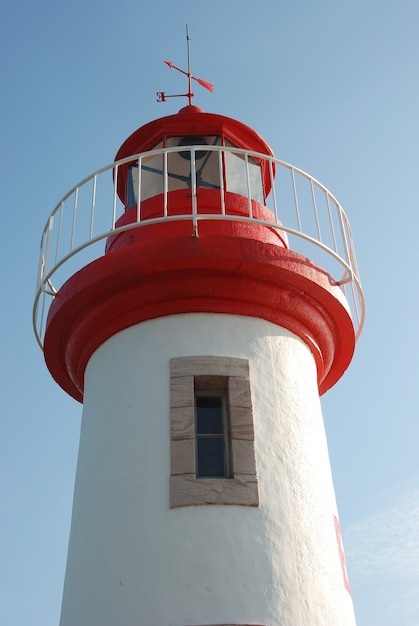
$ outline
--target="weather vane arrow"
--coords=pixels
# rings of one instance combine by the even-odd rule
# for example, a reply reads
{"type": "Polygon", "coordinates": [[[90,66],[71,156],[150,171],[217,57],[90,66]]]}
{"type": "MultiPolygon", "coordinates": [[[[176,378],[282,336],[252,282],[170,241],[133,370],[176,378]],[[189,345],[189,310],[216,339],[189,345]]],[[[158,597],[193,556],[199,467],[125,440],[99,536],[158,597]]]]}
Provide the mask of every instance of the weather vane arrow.
{"type": "Polygon", "coordinates": [[[188,71],[183,70],[175,65],[170,61],[164,61],[171,69],[175,69],[183,74],[188,77],[188,92],[184,94],[180,94],[168,95],[164,92],[157,92],[156,94],[158,102],[164,102],[167,98],[178,97],[188,97],[190,106],[192,103],[192,99],[195,95],[192,90],[192,80],[194,80],[203,87],[211,92],[215,91],[213,85],[209,82],[200,78],[193,76],[191,72],[190,53],[190,39],[188,30],[188,26],[186,26],[187,43],[188,63],[188,71]]]}

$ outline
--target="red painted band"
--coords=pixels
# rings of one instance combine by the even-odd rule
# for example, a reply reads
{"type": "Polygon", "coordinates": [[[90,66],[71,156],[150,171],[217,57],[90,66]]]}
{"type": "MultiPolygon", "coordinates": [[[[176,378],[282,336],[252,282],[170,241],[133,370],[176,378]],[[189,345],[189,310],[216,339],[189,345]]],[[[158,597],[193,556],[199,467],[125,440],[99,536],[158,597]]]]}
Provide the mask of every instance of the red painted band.
{"type": "MultiPolygon", "coordinates": [[[[280,246],[288,247],[288,238],[287,233],[279,229],[252,222],[223,220],[200,222],[199,231],[201,235],[215,234],[249,238],[255,239],[280,246]]],[[[142,241],[165,237],[176,237],[183,233],[188,234],[192,232],[189,220],[174,226],[174,222],[166,221],[155,225],[149,225],[112,235],[107,240],[105,252],[107,253],[142,241]]],[[[177,190],[168,194],[167,217],[191,215],[192,211],[190,190],[177,190]]],[[[197,195],[197,213],[210,215],[215,214],[221,215],[220,196],[219,191],[208,189],[200,189],[197,195]]],[[[248,199],[241,195],[229,192],[224,192],[225,216],[240,216],[249,217],[248,199]]],[[[164,195],[162,194],[141,202],[141,213],[140,220],[144,222],[156,218],[164,218],[164,195]]],[[[252,215],[253,219],[259,219],[265,222],[275,222],[275,215],[265,206],[251,199],[252,215]]],[[[115,228],[137,222],[137,205],[125,211],[115,224],[115,228]]]]}
{"type": "Polygon", "coordinates": [[[202,222],[199,238],[193,237],[184,230],[191,227],[191,222],[174,222],[170,224],[170,238],[165,230],[166,224],[143,226],[134,231],[147,229],[153,237],[131,243],[125,239],[125,246],[98,259],[81,270],[65,283],[52,303],[48,319],[45,340],[45,359],[53,377],[75,399],[82,401],[85,368],[94,351],[115,333],[143,321],[174,314],[195,312],[228,313],[262,318],[288,329],[301,338],[311,348],[317,364],[319,390],[322,394],[337,381],[349,365],[355,345],[354,332],[344,295],[326,272],[305,258],[276,244],[258,240],[264,227],[253,228],[253,239],[234,232],[220,234],[220,223],[202,222]]]}

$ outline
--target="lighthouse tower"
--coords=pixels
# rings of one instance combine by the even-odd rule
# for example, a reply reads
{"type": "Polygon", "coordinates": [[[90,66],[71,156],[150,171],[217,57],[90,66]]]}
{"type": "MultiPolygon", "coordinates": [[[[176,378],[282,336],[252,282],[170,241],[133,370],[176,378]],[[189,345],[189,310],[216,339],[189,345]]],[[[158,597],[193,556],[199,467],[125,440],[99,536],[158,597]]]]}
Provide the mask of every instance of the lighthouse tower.
{"type": "Polygon", "coordinates": [[[152,121],[135,131],[121,146],[112,165],[93,174],[65,195],[49,218],[43,234],[34,320],[36,333],[52,376],[67,393],[84,404],[61,620],[61,626],[190,626],[194,625],[347,626],[355,625],[319,397],[339,379],[351,361],[364,310],[349,223],[335,196],[307,174],[275,158],[267,143],[251,128],[233,119],[203,111],[189,100],[189,104],[175,114],[152,121]]]}

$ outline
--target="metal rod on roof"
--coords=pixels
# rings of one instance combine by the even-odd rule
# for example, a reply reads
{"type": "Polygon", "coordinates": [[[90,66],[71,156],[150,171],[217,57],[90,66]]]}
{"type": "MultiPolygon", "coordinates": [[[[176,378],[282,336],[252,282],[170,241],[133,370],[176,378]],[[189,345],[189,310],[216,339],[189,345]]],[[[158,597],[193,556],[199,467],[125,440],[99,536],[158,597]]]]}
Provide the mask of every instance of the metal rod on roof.
{"type": "Polygon", "coordinates": [[[188,71],[188,93],[189,105],[193,104],[192,103],[192,98],[193,96],[192,91],[192,87],[191,78],[192,76],[191,71],[190,50],[190,40],[188,28],[188,25],[186,25],[186,29],[187,49],[188,71]]]}

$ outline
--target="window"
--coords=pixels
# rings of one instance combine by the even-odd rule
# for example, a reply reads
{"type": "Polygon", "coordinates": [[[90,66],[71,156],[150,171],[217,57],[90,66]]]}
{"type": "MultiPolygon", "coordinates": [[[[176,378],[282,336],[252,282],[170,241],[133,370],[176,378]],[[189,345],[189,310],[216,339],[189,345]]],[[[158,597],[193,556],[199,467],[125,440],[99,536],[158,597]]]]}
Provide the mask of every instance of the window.
{"type": "Polygon", "coordinates": [[[171,379],[170,435],[171,439],[171,470],[170,507],[205,504],[236,504],[254,506],[259,504],[255,457],[253,419],[248,360],[229,357],[198,356],[173,358],[170,363],[171,379]]]}

